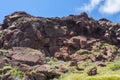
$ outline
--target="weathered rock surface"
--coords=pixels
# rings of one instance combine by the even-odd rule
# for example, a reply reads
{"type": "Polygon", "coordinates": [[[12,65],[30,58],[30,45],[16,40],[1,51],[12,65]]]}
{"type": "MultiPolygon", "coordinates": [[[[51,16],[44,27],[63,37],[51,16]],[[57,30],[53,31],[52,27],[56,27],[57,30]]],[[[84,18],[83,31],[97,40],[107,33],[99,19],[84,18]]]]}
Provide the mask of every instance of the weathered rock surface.
{"type": "MultiPolygon", "coordinates": [[[[105,62],[114,60],[119,52],[120,40],[120,24],[118,23],[114,23],[108,20],[103,18],[97,21],[92,18],[89,17],[86,13],[82,13],[79,15],[70,15],[66,17],[58,18],[59,17],[53,18],[34,17],[25,12],[16,12],[10,15],[6,16],[4,20],[2,25],[0,25],[0,48],[5,49],[7,50],[0,50],[0,68],[3,68],[3,70],[0,70],[0,74],[4,74],[0,77],[0,79],[5,80],[14,80],[16,77],[11,73],[13,72],[7,73],[10,71],[9,70],[14,72],[14,70],[18,71],[17,75],[21,75],[20,71],[24,72],[24,80],[51,80],[55,78],[58,78],[61,74],[69,72],[80,72],[86,70],[82,67],[78,65],[81,64],[85,64],[82,66],[87,66],[89,63],[86,62],[91,62],[97,66],[104,67],[106,66],[105,62]],[[4,66],[6,69],[6,64],[10,66],[7,66],[7,70],[5,69],[4,71],[4,66]]],[[[97,67],[94,67],[89,70],[87,74],[90,76],[98,74],[97,73],[97,67]]]]}
{"type": "Polygon", "coordinates": [[[12,60],[16,61],[30,65],[33,65],[31,66],[39,64],[44,64],[45,62],[45,55],[40,51],[34,49],[22,47],[13,47],[11,51],[10,49],[8,52],[9,55],[12,55],[10,56],[12,60]]]}
{"type": "Polygon", "coordinates": [[[13,48],[9,50],[5,50],[4,52],[4,50],[0,50],[0,54],[1,52],[0,57],[0,68],[3,68],[6,64],[10,65],[14,67],[15,66],[20,66],[18,67],[22,68],[20,67],[25,68],[25,70],[28,70],[26,68],[28,68],[29,71],[30,69],[29,65],[30,66],[41,65],[46,63],[46,59],[45,54],[44,55],[41,51],[29,48],[23,47],[13,47],[13,48]]]}
{"type": "Polygon", "coordinates": [[[12,14],[5,17],[5,19],[2,25],[2,30],[3,30],[1,39],[0,40],[1,45],[0,47],[6,49],[14,47],[29,47],[37,49],[41,49],[46,52],[46,55],[54,55],[56,51],[50,50],[52,48],[56,46],[58,46],[58,48],[56,49],[60,50],[60,48],[64,46],[69,48],[68,49],[68,51],[65,51],[69,54],[71,53],[69,50],[79,49],[81,48],[85,48],[89,46],[89,43],[93,37],[96,41],[98,39],[102,39],[109,42],[110,43],[119,45],[119,31],[120,25],[117,23],[113,23],[110,21],[103,19],[96,21],[94,19],[87,17],[89,16],[85,13],[83,13],[79,15],[71,15],[67,17],[59,18],[48,18],[38,17],[34,17],[24,12],[16,12],[12,14]]]}

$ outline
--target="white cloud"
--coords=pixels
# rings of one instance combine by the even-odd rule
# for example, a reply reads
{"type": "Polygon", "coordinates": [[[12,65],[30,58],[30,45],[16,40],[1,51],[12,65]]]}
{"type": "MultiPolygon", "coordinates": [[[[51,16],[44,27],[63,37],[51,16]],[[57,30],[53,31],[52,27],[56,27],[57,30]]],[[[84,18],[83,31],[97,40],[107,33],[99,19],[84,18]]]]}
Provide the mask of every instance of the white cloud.
{"type": "Polygon", "coordinates": [[[100,6],[99,10],[101,13],[110,14],[114,14],[120,12],[120,0],[105,0],[104,4],[100,6]]]}
{"type": "Polygon", "coordinates": [[[79,8],[76,8],[76,10],[81,11],[86,11],[90,12],[94,10],[97,5],[99,5],[102,0],[90,0],[90,4],[83,4],[85,5],[79,8]]]}
{"type": "Polygon", "coordinates": [[[98,9],[100,13],[108,14],[112,15],[113,14],[119,13],[120,11],[120,0],[90,0],[90,3],[89,4],[85,4],[81,7],[75,9],[78,11],[83,11],[92,12],[97,6],[97,11],[98,9]],[[103,4],[100,3],[103,1],[103,4]]]}

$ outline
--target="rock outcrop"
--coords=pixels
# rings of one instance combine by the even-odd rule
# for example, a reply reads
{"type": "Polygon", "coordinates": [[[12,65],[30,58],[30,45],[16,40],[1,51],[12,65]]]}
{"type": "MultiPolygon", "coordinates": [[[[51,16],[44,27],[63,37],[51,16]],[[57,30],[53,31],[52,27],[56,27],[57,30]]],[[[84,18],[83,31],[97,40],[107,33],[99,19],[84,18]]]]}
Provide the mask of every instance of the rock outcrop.
{"type": "Polygon", "coordinates": [[[55,17],[57,18],[48,18],[38,17],[34,17],[24,12],[16,12],[12,14],[5,17],[5,19],[2,25],[2,33],[0,41],[0,47],[3,48],[8,49],[14,47],[28,47],[36,49],[41,49],[45,52],[47,56],[53,56],[57,51],[57,54],[61,52],[64,52],[66,56],[74,52],[74,50],[77,50],[81,48],[85,48],[89,46],[91,41],[91,43],[99,39],[101,40],[101,39],[113,44],[119,45],[119,31],[120,25],[117,23],[113,23],[110,21],[106,19],[101,19],[97,21],[91,18],[90,19],[86,13],[83,13],[79,15],[72,15],[65,17],[61,18],[55,17]],[[62,51],[61,49],[65,48],[66,46],[66,51],[62,51]]]}
{"type": "MultiPolygon", "coordinates": [[[[114,60],[119,52],[120,38],[120,24],[118,23],[114,23],[104,18],[103,18],[99,20],[93,20],[95,19],[89,17],[86,13],[82,13],[79,15],[70,15],[66,17],[58,18],[59,17],[51,18],[35,17],[25,12],[16,12],[10,15],[6,16],[4,20],[2,25],[0,25],[0,68],[3,68],[3,70],[0,70],[0,73],[4,75],[0,76],[0,80],[8,80],[6,79],[12,80],[16,79],[15,75],[11,74],[13,70],[19,71],[15,74],[20,76],[22,72],[25,72],[23,78],[26,78],[23,80],[51,80],[54,78],[59,78],[61,74],[66,73],[71,71],[74,72],[78,72],[86,70],[84,69],[86,68],[79,67],[79,63],[84,65],[82,66],[86,66],[90,63],[86,63],[89,62],[93,63],[97,66],[101,67],[105,67],[106,66],[105,62],[112,61],[114,60]],[[6,64],[9,65],[6,71],[6,64]],[[73,66],[75,69],[72,71],[73,66]],[[71,69],[68,67],[72,67],[71,69]],[[9,73],[7,72],[12,71],[9,73]],[[5,71],[4,69],[5,66],[5,71]]],[[[97,67],[94,67],[89,70],[87,74],[90,76],[98,74],[97,73],[97,67]]]]}

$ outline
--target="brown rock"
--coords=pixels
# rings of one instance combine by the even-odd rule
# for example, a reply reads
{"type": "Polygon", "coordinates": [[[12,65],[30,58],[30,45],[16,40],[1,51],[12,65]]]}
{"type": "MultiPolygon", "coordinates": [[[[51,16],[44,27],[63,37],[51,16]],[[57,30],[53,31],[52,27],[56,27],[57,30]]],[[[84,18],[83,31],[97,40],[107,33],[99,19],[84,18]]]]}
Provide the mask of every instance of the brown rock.
{"type": "Polygon", "coordinates": [[[64,47],[60,48],[60,49],[57,53],[56,51],[54,56],[55,57],[61,60],[70,60],[69,52],[68,51],[68,47],[64,47]]]}
{"type": "Polygon", "coordinates": [[[60,67],[59,65],[59,71],[64,73],[68,72],[68,70],[66,66],[65,65],[61,65],[60,67]]]}
{"type": "Polygon", "coordinates": [[[84,61],[88,58],[87,57],[79,55],[78,53],[77,55],[75,55],[72,57],[71,57],[73,61],[84,61]]]}
{"type": "Polygon", "coordinates": [[[70,64],[70,66],[78,66],[77,61],[72,61],[70,64]]]}
{"type": "Polygon", "coordinates": [[[32,73],[32,76],[37,80],[46,80],[47,78],[44,74],[40,73],[32,73]]]}
{"type": "Polygon", "coordinates": [[[40,53],[40,51],[29,48],[22,47],[24,48],[20,47],[16,47],[15,49],[14,47],[12,51],[10,51],[10,54],[12,54],[12,59],[16,61],[24,63],[30,65],[43,64],[45,62],[45,58],[44,53],[43,55],[41,51],[40,53]]]}
{"type": "Polygon", "coordinates": [[[69,53],[57,52],[56,52],[54,56],[58,59],[67,61],[71,59],[70,58],[68,54],[69,53]]]}
{"type": "Polygon", "coordinates": [[[97,73],[97,67],[94,67],[90,69],[87,73],[89,76],[96,75],[97,73]]]}
{"type": "Polygon", "coordinates": [[[56,69],[51,67],[52,66],[46,65],[42,65],[38,67],[37,66],[36,71],[39,73],[41,73],[45,75],[47,79],[48,78],[51,79],[59,77],[60,75],[56,69]]]}
{"type": "Polygon", "coordinates": [[[19,67],[20,71],[27,72],[33,69],[28,65],[24,64],[21,64],[17,67],[19,67]]]}
{"type": "Polygon", "coordinates": [[[96,57],[92,55],[93,56],[90,56],[91,61],[94,62],[96,61],[96,57]]]}
{"type": "Polygon", "coordinates": [[[38,55],[25,54],[16,54],[12,56],[12,58],[18,61],[25,62],[27,62],[30,63],[28,62],[33,63],[37,63],[40,58],[38,55]]]}
{"type": "Polygon", "coordinates": [[[101,67],[105,67],[107,65],[103,62],[97,62],[97,65],[101,67]]]}
{"type": "Polygon", "coordinates": [[[4,57],[0,56],[0,68],[4,67],[5,63],[4,57]]]}

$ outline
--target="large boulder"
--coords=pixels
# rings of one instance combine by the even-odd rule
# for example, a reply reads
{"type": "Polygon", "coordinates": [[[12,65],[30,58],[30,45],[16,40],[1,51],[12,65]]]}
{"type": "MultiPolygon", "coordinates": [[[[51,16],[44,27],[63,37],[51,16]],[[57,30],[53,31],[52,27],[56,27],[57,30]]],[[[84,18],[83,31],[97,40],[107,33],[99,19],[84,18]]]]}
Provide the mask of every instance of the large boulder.
{"type": "Polygon", "coordinates": [[[14,47],[13,49],[8,51],[8,53],[7,57],[10,57],[13,63],[17,62],[25,64],[32,66],[37,65],[37,64],[40,65],[45,63],[46,62],[45,57],[45,55],[40,51],[29,48],[21,47],[14,47]]]}

